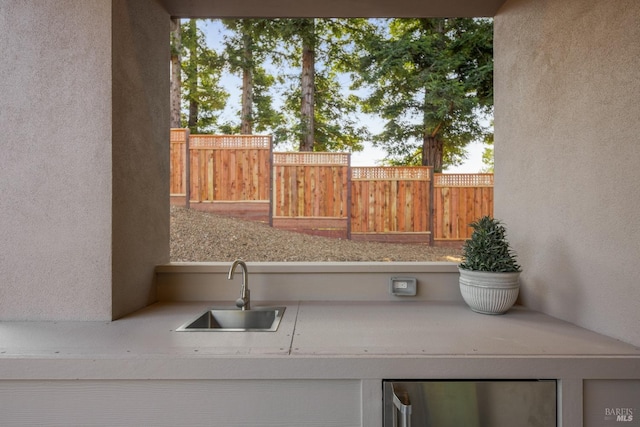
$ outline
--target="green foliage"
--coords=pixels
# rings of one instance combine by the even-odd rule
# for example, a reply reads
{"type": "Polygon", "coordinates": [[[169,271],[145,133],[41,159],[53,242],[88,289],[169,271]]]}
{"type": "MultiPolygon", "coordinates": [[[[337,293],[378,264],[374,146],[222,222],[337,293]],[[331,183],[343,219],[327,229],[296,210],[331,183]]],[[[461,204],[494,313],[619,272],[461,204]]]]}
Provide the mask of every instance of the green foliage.
{"type": "Polygon", "coordinates": [[[224,63],[215,51],[207,48],[203,32],[198,28],[196,19],[191,19],[181,24],[181,49],[182,59],[181,63],[183,79],[182,88],[182,99],[190,116],[183,118],[183,127],[189,127],[192,133],[205,133],[213,128],[217,123],[220,113],[224,108],[229,94],[219,85],[224,63]]]}
{"type": "MultiPolygon", "coordinates": [[[[362,141],[370,136],[368,129],[358,121],[355,114],[358,110],[357,100],[351,96],[343,96],[341,87],[334,74],[325,70],[316,71],[315,80],[316,93],[314,113],[315,125],[315,138],[314,151],[359,151],[363,149],[362,141]]],[[[288,118],[288,126],[278,135],[279,141],[296,141],[300,139],[305,130],[304,123],[299,115],[301,92],[297,81],[289,86],[286,92],[284,111],[288,118]]]]}
{"type": "MultiPolygon", "coordinates": [[[[367,128],[360,123],[356,115],[359,110],[359,100],[351,94],[346,94],[339,74],[350,70],[351,52],[355,47],[354,40],[371,25],[364,19],[305,19],[276,19],[282,39],[280,54],[273,59],[284,68],[297,69],[302,67],[303,45],[312,49],[315,58],[314,75],[314,151],[359,151],[363,149],[363,141],[371,137],[367,128]]],[[[283,76],[287,83],[283,91],[284,103],[282,112],[285,116],[286,124],[276,131],[274,138],[276,142],[285,142],[302,141],[308,129],[307,123],[308,119],[301,114],[301,105],[302,93],[300,73],[283,76]]]]}
{"type": "Polygon", "coordinates": [[[494,173],[494,146],[493,148],[494,143],[493,132],[485,138],[484,142],[485,146],[482,156],[482,162],[484,165],[481,172],[486,173],[494,173]]]}
{"type": "Polygon", "coordinates": [[[463,260],[458,267],[468,270],[494,272],[517,272],[521,271],[521,267],[517,263],[516,256],[512,251],[506,236],[506,230],[504,226],[500,221],[488,216],[486,216],[470,224],[474,230],[470,239],[466,240],[463,246],[463,260]]]}
{"type": "Polygon", "coordinates": [[[254,114],[254,132],[261,133],[266,132],[270,129],[276,128],[282,124],[284,120],[282,112],[276,110],[273,106],[273,97],[268,90],[275,84],[275,77],[267,73],[263,67],[256,67],[254,71],[253,101],[256,108],[254,114]]]}
{"type": "MultiPolygon", "coordinates": [[[[267,72],[263,65],[269,58],[276,48],[279,39],[273,19],[226,19],[222,21],[228,32],[224,37],[224,57],[231,72],[235,74],[247,74],[251,76],[251,88],[243,87],[243,91],[250,91],[248,98],[251,103],[249,117],[242,117],[242,111],[237,112],[240,120],[247,120],[251,125],[252,131],[256,133],[268,132],[282,125],[284,120],[282,114],[274,109],[272,97],[270,91],[276,82],[276,78],[267,72]]],[[[219,128],[224,133],[240,133],[241,125],[227,123],[219,128]]]]}
{"type": "Polygon", "coordinates": [[[480,125],[478,112],[491,112],[493,100],[492,20],[457,18],[453,19],[433,18],[393,19],[388,21],[388,32],[381,24],[378,30],[358,40],[360,53],[357,57],[357,74],[352,85],[353,89],[370,89],[362,101],[364,111],[381,116],[385,123],[383,131],[374,137],[374,143],[384,148],[397,163],[412,164],[423,150],[429,137],[437,139],[441,145],[440,162],[443,166],[459,164],[464,158],[464,147],[470,142],[484,137],[488,131],[480,125]]]}
{"type": "Polygon", "coordinates": [[[309,131],[313,129],[312,145],[314,151],[360,151],[367,139],[388,151],[387,164],[422,164],[437,153],[443,166],[459,164],[465,159],[465,145],[488,134],[477,119],[482,112],[491,112],[493,100],[492,21],[488,19],[394,19],[388,20],[304,18],[300,19],[224,19],[224,51],[217,53],[206,46],[204,36],[194,20],[183,20],[180,49],[183,73],[183,110],[190,115],[183,118],[183,126],[189,126],[192,132],[238,132],[248,127],[258,133],[272,133],[275,144],[284,143],[294,147],[299,140],[309,147],[309,131]],[[220,123],[219,117],[227,102],[228,94],[219,84],[224,70],[242,74],[251,82],[240,103],[250,107],[239,110],[239,122],[220,123]],[[303,96],[301,73],[303,52],[313,57],[313,84],[304,86],[313,88],[313,110],[301,108],[303,96]],[[357,116],[365,111],[384,124],[383,130],[373,137],[357,116]],[[278,91],[283,104],[274,107],[274,96],[278,91]],[[425,150],[427,139],[438,142],[425,150]],[[349,79],[352,87],[344,91],[349,79]]]}
{"type": "Polygon", "coordinates": [[[493,173],[494,171],[494,151],[493,146],[489,146],[491,147],[485,147],[485,148],[482,155],[482,161],[485,166],[482,170],[482,172],[487,173],[493,173]]]}

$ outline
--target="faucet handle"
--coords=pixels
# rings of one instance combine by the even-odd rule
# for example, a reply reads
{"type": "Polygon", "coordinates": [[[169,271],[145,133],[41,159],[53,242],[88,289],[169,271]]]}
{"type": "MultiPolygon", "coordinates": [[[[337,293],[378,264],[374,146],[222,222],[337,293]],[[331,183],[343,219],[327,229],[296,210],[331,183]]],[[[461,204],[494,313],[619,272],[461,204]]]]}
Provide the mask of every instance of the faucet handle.
{"type": "Polygon", "coordinates": [[[237,307],[242,309],[243,310],[250,310],[250,292],[247,288],[245,291],[245,296],[240,298],[236,299],[235,303],[237,307]]]}

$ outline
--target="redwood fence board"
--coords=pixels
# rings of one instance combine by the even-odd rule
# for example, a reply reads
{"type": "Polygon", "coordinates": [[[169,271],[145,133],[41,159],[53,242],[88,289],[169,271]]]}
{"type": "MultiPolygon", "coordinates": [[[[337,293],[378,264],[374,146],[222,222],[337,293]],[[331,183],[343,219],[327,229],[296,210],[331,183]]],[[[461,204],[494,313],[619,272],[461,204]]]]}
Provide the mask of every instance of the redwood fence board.
{"type": "Polygon", "coordinates": [[[348,239],[347,218],[307,217],[299,217],[295,218],[281,217],[272,217],[272,226],[276,228],[326,237],[348,239]]]}
{"type": "Polygon", "coordinates": [[[186,170],[184,167],[186,151],[186,143],[188,136],[188,129],[171,129],[170,134],[170,196],[185,196],[186,170]]]}
{"type": "Polygon", "coordinates": [[[269,223],[270,185],[271,137],[256,135],[189,135],[188,130],[182,129],[172,129],[171,134],[172,138],[170,187],[172,192],[180,190],[179,195],[186,199],[186,190],[189,189],[189,200],[182,202],[176,197],[172,197],[172,203],[185,204],[196,209],[227,214],[269,223]],[[243,215],[242,206],[250,206],[243,215]],[[238,203],[237,207],[230,206],[229,202],[238,203]],[[188,145],[189,157],[184,153],[188,145]]]}
{"type": "Polygon", "coordinates": [[[392,241],[419,241],[427,244],[430,238],[429,219],[429,196],[431,168],[425,167],[353,167],[351,180],[352,198],[351,231],[352,237],[361,240],[392,241]],[[410,240],[407,236],[415,234],[410,240]]]}
{"type": "Polygon", "coordinates": [[[273,218],[306,218],[310,217],[321,218],[347,218],[347,178],[349,166],[349,157],[343,153],[273,153],[273,218]]]}
{"type": "Polygon", "coordinates": [[[493,216],[493,174],[435,174],[433,186],[434,212],[434,242],[462,242],[471,236],[472,228],[467,225],[485,215],[493,216]]]}
{"type": "Polygon", "coordinates": [[[268,136],[239,135],[235,137],[228,135],[190,135],[189,143],[191,174],[191,202],[241,201],[268,201],[270,184],[267,178],[270,166],[271,140],[268,136]]]}

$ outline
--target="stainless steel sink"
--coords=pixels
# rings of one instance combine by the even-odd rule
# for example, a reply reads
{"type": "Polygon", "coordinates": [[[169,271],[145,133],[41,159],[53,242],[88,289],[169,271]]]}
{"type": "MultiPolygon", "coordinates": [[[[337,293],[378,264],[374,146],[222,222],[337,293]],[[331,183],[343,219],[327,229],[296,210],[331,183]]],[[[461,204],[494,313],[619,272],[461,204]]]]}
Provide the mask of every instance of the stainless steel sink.
{"type": "Polygon", "coordinates": [[[199,331],[222,332],[273,332],[277,330],[286,307],[257,307],[250,310],[242,310],[235,308],[216,308],[210,309],[176,329],[179,332],[199,331]]]}

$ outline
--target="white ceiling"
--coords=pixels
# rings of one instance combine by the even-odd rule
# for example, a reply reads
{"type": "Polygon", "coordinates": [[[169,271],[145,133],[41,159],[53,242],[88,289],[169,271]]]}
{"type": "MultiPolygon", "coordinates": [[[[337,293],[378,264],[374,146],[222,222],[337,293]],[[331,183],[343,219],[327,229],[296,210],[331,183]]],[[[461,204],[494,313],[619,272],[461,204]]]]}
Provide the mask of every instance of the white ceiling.
{"type": "Polygon", "coordinates": [[[160,0],[172,16],[187,18],[264,17],[274,18],[279,17],[471,17],[494,16],[500,7],[506,0],[160,0]]]}

